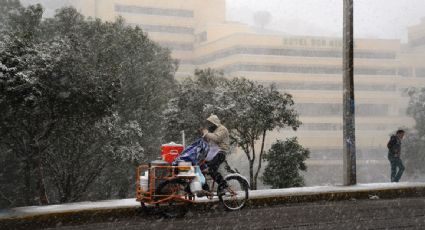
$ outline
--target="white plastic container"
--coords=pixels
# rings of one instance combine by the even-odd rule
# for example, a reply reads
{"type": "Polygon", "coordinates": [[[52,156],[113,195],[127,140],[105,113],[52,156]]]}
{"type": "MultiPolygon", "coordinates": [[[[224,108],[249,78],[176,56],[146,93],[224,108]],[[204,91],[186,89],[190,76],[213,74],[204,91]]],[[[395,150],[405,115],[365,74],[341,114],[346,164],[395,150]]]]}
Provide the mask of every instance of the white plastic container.
{"type": "Polygon", "coordinates": [[[190,189],[192,193],[196,194],[198,192],[202,191],[202,187],[201,183],[198,178],[199,177],[195,177],[190,184],[190,189]]]}
{"type": "Polygon", "coordinates": [[[149,187],[149,172],[147,171],[145,171],[144,175],[140,176],[140,187],[142,191],[148,191],[149,187]]]}

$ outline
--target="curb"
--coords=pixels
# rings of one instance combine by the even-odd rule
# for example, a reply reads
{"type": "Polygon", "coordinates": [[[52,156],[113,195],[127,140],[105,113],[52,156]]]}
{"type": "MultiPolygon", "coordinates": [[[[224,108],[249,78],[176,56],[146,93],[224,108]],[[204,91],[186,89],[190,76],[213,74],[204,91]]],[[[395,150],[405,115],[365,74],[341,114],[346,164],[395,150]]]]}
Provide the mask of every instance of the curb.
{"type": "Polygon", "coordinates": [[[125,218],[134,217],[140,215],[140,211],[138,208],[130,207],[125,207],[127,208],[101,209],[96,210],[94,209],[75,211],[70,211],[54,213],[43,214],[37,215],[32,215],[21,217],[17,217],[0,219],[0,229],[36,229],[52,227],[58,227],[64,225],[72,225],[84,223],[92,223],[104,221],[113,221],[121,218],[125,218]]]}
{"type": "Polygon", "coordinates": [[[270,203],[274,204],[295,203],[311,202],[324,201],[337,201],[359,199],[394,199],[398,198],[421,197],[425,197],[425,187],[413,187],[409,188],[385,189],[380,189],[367,191],[343,192],[328,192],[313,194],[291,195],[284,196],[264,197],[251,199],[249,203],[254,206],[269,205],[270,203]]]}
{"type": "MultiPolygon", "coordinates": [[[[90,209],[31,215],[19,217],[13,217],[0,219],[0,229],[32,229],[52,227],[58,227],[64,225],[74,225],[84,223],[92,223],[106,221],[113,221],[125,218],[134,218],[140,216],[145,216],[150,213],[156,215],[160,209],[151,207],[147,209],[138,208],[134,207],[102,208],[104,209],[90,209]]],[[[415,197],[425,197],[425,187],[421,186],[417,187],[395,188],[365,190],[359,191],[348,191],[320,192],[305,194],[293,194],[279,195],[260,197],[251,197],[247,205],[249,207],[257,207],[274,205],[279,204],[316,202],[321,201],[335,201],[363,199],[389,199],[415,197]]],[[[208,202],[199,202],[191,206],[191,210],[205,210],[214,209],[220,206],[216,200],[208,202]]]]}

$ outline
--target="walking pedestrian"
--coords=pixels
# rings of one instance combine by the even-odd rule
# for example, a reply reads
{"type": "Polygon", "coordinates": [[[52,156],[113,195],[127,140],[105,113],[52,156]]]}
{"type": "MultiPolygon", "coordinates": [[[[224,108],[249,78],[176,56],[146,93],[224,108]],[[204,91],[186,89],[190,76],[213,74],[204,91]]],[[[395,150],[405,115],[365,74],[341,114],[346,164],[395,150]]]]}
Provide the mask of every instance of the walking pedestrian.
{"type": "Polygon", "coordinates": [[[401,141],[404,137],[405,131],[400,129],[401,130],[397,130],[396,134],[391,136],[391,137],[387,145],[388,149],[388,160],[390,161],[391,171],[391,182],[399,182],[400,179],[405,169],[405,168],[402,161],[400,157],[401,151],[401,141]]]}

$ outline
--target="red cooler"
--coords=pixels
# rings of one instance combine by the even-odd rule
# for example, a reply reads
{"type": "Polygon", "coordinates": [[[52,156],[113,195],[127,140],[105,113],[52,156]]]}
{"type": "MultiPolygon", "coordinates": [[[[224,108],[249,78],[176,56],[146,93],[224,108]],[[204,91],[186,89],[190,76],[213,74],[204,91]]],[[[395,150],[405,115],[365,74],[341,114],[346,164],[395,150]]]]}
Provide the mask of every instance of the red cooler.
{"type": "Polygon", "coordinates": [[[179,154],[183,151],[184,147],[183,145],[174,143],[175,142],[170,142],[172,143],[164,144],[161,147],[161,155],[163,160],[167,162],[172,163],[175,159],[175,158],[179,156],[179,154]]]}

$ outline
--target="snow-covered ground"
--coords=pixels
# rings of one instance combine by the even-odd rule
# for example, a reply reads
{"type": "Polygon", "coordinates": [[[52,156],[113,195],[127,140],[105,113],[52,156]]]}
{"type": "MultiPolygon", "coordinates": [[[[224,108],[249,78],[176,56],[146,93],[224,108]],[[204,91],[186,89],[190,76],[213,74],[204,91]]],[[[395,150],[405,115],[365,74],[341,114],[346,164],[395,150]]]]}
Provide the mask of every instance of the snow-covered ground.
{"type": "Polygon", "coordinates": [[[129,199],[115,200],[110,200],[91,202],[82,202],[62,204],[55,205],[39,206],[34,206],[20,207],[2,210],[0,210],[0,219],[5,218],[9,218],[29,216],[36,215],[54,213],[70,212],[86,210],[106,209],[117,208],[140,207],[140,203],[133,198],[129,199]]]}
{"type": "MultiPolygon", "coordinates": [[[[371,192],[379,190],[390,190],[410,188],[425,188],[425,183],[401,182],[403,183],[384,183],[360,184],[353,186],[324,186],[306,187],[294,188],[280,189],[262,190],[250,191],[250,198],[254,199],[256,198],[275,197],[313,195],[316,194],[354,192],[369,191],[371,192]]],[[[63,204],[56,205],[20,207],[2,210],[0,210],[0,219],[11,218],[16,218],[28,216],[56,213],[73,212],[85,210],[94,210],[107,209],[140,207],[140,203],[133,198],[129,199],[88,202],[83,202],[63,204]]],[[[205,198],[196,200],[200,202],[208,202],[208,199],[205,198]]]]}
{"type": "Polygon", "coordinates": [[[425,183],[409,182],[402,182],[398,183],[377,183],[363,184],[359,184],[352,186],[324,186],[304,187],[294,188],[280,189],[264,190],[250,191],[250,197],[255,198],[271,197],[280,196],[308,195],[325,193],[348,192],[375,191],[373,190],[383,190],[390,189],[388,190],[417,187],[421,188],[425,188],[425,183]]]}

